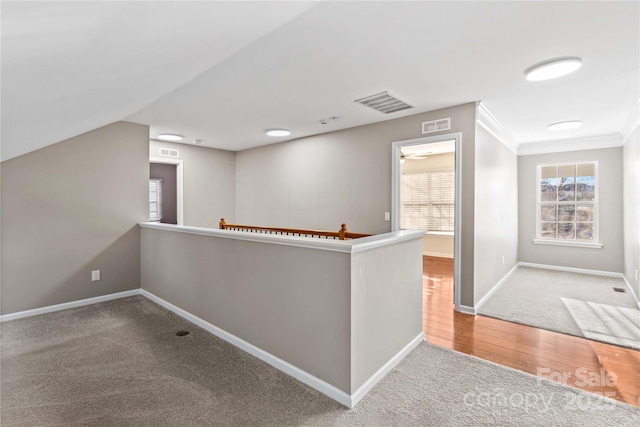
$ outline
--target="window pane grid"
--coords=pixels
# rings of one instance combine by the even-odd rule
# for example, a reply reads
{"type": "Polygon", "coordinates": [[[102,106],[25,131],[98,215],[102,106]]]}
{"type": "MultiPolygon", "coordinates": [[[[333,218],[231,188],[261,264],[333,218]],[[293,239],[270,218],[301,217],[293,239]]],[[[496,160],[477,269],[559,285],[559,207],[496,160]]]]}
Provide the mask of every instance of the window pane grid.
{"type": "Polygon", "coordinates": [[[538,237],[543,238],[569,240],[593,240],[595,231],[595,220],[597,211],[596,188],[595,183],[596,167],[595,163],[539,166],[540,182],[538,188],[538,210],[537,215],[539,227],[538,237]]]}

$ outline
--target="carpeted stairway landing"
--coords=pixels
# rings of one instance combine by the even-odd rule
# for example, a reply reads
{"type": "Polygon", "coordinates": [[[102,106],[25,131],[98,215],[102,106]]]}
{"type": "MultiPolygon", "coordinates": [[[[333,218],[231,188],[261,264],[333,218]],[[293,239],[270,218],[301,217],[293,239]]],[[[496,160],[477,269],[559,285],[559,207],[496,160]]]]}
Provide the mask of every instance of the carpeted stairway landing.
{"type": "Polygon", "coordinates": [[[640,409],[544,380],[472,357],[423,343],[377,385],[352,411],[142,297],[133,297],[99,304],[2,323],[1,394],[1,426],[98,425],[102,426],[295,425],[434,425],[582,425],[640,425],[640,409]],[[176,336],[182,330],[191,332],[188,336],[176,336]]]}

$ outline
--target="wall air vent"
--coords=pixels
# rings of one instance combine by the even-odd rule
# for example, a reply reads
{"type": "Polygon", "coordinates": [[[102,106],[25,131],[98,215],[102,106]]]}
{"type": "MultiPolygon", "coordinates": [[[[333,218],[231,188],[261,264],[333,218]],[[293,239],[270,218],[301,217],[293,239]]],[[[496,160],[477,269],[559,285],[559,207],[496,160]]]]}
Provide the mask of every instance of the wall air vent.
{"type": "Polygon", "coordinates": [[[359,103],[365,106],[369,107],[386,114],[408,109],[414,107],[391,93],[386,91],[380,93],[356,100],[353,102],[359,103]]]}
{"type": "Polygon", "coordinates": [[[445,118],[443,119],[439,119],[422,123],[422,134],[424,134],[442,131],[451,130],[451,118],[445,118]]]}
{"type": "Polygon", "coordinates": [[[179,156],[179,150],[175,149],[164,148],[160,148],[159,151],[159,155],[165,157],[169,157],[178,158],[179,156]]]}

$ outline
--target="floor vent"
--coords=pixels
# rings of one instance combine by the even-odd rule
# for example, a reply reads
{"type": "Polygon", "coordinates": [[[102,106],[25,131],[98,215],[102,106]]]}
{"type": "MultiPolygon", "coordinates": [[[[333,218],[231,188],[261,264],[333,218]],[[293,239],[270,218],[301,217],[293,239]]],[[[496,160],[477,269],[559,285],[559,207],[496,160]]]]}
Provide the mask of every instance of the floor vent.
{"type": "Polygon", "coordinates": [[[626,290],[624,288],[614,287],[613,286],[613,290],[616,292],[622,293],[626,293],[626,290]]]}
{"type": "Polygon", "coordinates": [[[182,331],[178,331],[176,334],[176,336],[183,337],[181,336],[186,336],[190,335],[190,332],[188,331],[184,331],[184,330],[182,331]]]}
{"type": "Polygon", "coordinates": [[[386,91],[353,101],[376,110],[385,114],[389,114],[395,112],[413,108],[413,106],[396,96],[386,91]]]}
{"type": "Polygon", "coordinates": [[[160,148],[159,151],[159,155],[165,157],[171,157],[178,158],[179,156],[179,150],[175,149],[164,148],[160,148]]]}

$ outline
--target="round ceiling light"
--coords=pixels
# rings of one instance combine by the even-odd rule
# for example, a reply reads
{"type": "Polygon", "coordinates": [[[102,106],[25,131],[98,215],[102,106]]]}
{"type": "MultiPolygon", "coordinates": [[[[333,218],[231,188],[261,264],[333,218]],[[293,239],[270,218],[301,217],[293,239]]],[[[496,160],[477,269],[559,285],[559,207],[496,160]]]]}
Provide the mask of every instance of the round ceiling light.
{"type": "Polygon", "coordinates": [[[542,81],[557,78],[571,73],[577,70],[581,67],[582,63],[581,59],[577,57],[566,57],[562,58],[558,58],[533,65],[525,70],[525,76],[528,81],[542,81]]]}
{"type": "Polygon", "coordinates": [[[288,136],[292,133],[288,130],[284,129],[271,129],[266,132],[268,136],[272,136],[276,137],[281,136],[288,136]]]}
{"type": "Polygon", "coordinates": [[[549,130],[555,131],[568,130],[577,128],[583,125],[581,121],[563,121],[565,122],[560,122],[552,124],[549,125],[549,130]]]}
{"type": "Polygon", "coordinates": [[[160,134],[158,135],[158,139],[159,139],[167,141],[181,141],[183,140],[183,136],[175,134],[160,134]]]}

